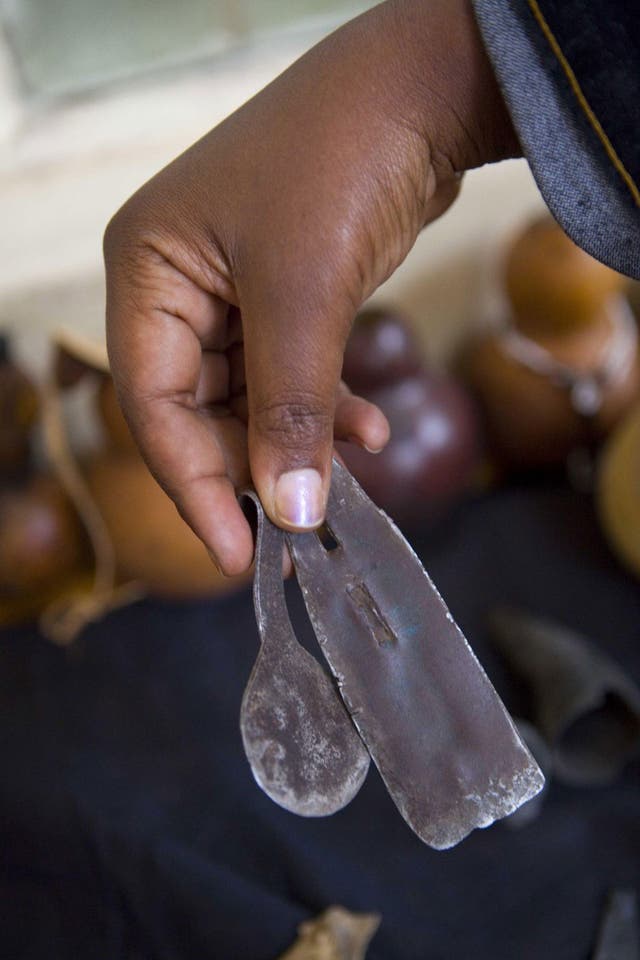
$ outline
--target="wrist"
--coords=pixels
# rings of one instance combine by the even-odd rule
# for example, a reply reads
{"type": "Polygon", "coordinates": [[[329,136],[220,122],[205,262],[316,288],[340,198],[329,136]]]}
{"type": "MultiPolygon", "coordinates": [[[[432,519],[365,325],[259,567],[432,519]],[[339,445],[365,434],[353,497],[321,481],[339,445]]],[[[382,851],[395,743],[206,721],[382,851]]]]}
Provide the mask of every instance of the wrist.
{"type": "Polygon", "coordinates": [[[470,0],[389,0],[385,5],[392,20],[405,76],[403,109],[427,144],[432,165],[439,181],[484,164],[521,155],[521,148],[478,28],[470,0]]]}

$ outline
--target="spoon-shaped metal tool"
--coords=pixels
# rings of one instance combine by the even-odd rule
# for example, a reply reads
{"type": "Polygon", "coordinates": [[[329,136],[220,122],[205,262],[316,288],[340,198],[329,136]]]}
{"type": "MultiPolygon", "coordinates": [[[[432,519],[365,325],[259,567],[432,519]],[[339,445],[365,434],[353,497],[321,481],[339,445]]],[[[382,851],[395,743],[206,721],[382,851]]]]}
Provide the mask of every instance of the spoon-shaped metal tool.
{"type": "Polygon", "coordinates": [[[253,602],[262,645],[243,697],[240,724],[244,748],[256,781],[272,800],[289,811],[305,816],[325,816],[336,812],[352,800],[365,779],[369,764],[369,755],[332,681],[319,664],[297,641],[287,611],[282,574],[283,533],[268,520],[256,494],[247,493],[257,508],[257,537],[253,602]]]}
{"type": "Polygon", "coordinates": [[[390,520],[370,500],[345,468],[335,461],[326,520],[336,548],[327,550],[316,533],[287,535],[295,570],[316,635],[352,718],[402,815],[422,840],[439,850],[452,846],[477,827],[483,827],[512,812],[542,789],[543,774],[518,734],[501,701],[413,550],[390,520]]]}

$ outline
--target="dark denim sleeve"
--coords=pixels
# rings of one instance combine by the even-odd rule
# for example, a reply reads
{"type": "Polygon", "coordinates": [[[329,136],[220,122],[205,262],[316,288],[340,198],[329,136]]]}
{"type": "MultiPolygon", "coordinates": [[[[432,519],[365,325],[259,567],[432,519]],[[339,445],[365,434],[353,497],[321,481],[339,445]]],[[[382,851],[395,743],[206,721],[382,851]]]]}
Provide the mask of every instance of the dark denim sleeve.
{"type": "Polygon", "coordinates": [[[640,9],[632,0],[472,0],[476,17],[524,151],[548,207],[567,233],[585,250],[617,270],[640,280],[640,9]]]}

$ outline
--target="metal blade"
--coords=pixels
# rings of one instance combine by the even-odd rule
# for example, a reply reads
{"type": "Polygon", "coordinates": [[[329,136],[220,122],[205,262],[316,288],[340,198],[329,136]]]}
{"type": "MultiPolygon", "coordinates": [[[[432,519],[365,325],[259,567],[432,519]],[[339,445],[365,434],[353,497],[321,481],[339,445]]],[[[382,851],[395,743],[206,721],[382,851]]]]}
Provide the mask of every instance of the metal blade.
{"type": "Polygon", "coordinates": [[[282,575],[283,533],[266,518],[256,494],[248,494],[256,505],[258,516],[254,602],[261,643],[261,648],[243,697],[240,723],[244,748],[256,782],[277,804],[302,816],[325,816],[335,812],[350,802],[362,785],[369,767],[369,756],[331,679],[309,653],[296,640],[287,610],[282,575]]]}
{"type": "Polygon", "coordinates": [[[485,827],[514,810],[541,790],[545,777],[520,738],[506,710],[415,553],[392,522],[369,499],[344,467],[335,461],[326,523],[338,547],[327,551],[317,533],[287,535],[295,570],[316,635],[352,718],[403,817],[424,842],[438,849],[452,847],[476,827],[485,827]]]}

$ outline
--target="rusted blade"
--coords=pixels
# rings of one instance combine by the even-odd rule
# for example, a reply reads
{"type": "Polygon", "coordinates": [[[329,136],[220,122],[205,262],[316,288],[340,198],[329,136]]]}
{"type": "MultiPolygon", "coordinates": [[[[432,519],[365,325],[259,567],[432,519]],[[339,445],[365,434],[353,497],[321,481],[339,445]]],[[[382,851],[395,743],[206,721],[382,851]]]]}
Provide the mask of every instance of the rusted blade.
{"type": "Polygon", "coordinates": [[[282,576],[283,533],[266,519],[256,494],[247,494],[255,503],[258,516],[254,602],[261,643],[261,648],[243,697],[240,722],[244,748],[257,784],[280,806],[303,816],[323,816],[336,812],[354,797],[365,778],[369,764],[369,756],[331,680],[316,661],[296,640],[287,611],[282,576]]]}
{"type": "Polygon", "coordinates": [[[413,550],[387,516],[371,502],[345,468],[335,462],[326,524],[338,547],[328,551],[317,534],[288,534],[289,546],[310,619],[349,712],[402,815],[423,841],[440,850],[454,845],[476,827],[485,827],[516,809],[540,790],[545,780],[483,670],[413,550]]]}

